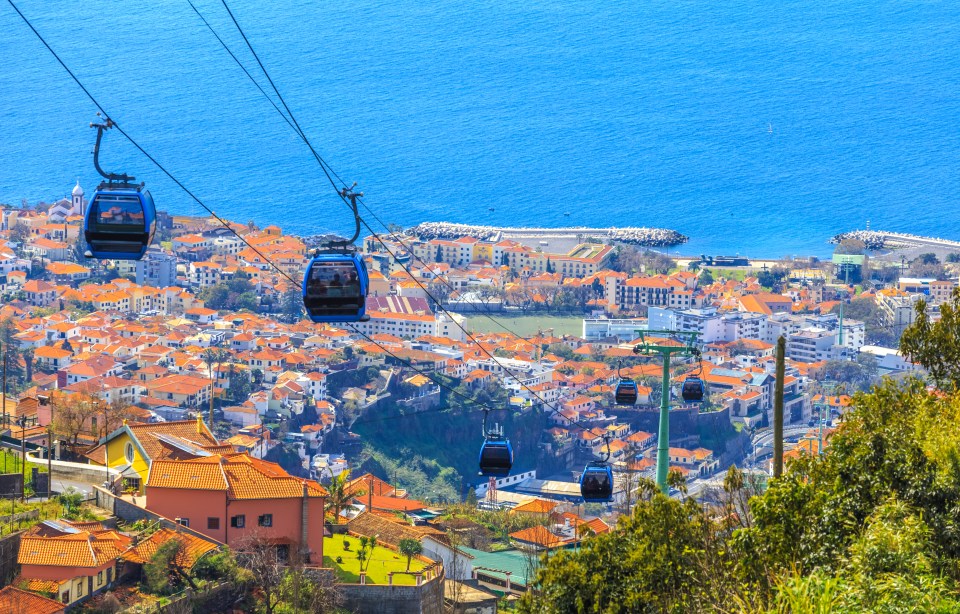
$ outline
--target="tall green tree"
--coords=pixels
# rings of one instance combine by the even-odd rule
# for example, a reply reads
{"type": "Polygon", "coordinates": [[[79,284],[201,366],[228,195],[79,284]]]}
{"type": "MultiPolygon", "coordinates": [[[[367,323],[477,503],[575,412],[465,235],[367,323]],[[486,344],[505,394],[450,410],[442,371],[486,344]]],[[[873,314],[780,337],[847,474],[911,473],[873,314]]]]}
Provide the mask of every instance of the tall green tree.
{"type": "Polygon", "coordinates": [[[352,498],[364,495],[366,491],[360,490],[352,493],[347,490],[347,486],[349,479],[350,471],[346,470],[333,478],[327,487],[328,495],[326,501],[327,510],[333,512],[334,522],[340,522],[340,512],[358,509],[352,503],[352,498]]]}
{"type": "Polygon", "coordinates": [[[411,563],[413,557],[422,554],[423,550],[421,542],[415,539],[407,538],[399,540],[398,549],[401,555],[405,556],[407,560],[406,567],[406,571],[409,571],[411,563]]]}
{"type": "Polygon", "coordinates": [[[910,360],[921,365],[925,368],[936,385],[943,390],[956,391],[960,385],[960,289],[955,289],[951,301],[940,305],[940,318],[935,321],[928,312],[926,301],[920,300],[916,306],[916,318],[913,324],[903,331],[900,341],[900,350],[910,360]]]}

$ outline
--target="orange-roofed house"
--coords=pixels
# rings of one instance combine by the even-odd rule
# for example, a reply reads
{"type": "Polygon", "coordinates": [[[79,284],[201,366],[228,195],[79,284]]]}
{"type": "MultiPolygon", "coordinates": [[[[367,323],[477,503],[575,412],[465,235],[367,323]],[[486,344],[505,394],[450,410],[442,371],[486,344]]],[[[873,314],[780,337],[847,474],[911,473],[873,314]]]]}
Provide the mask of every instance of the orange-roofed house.
{"type": "Polygon", "coordinates": [[[218,449],[219,443],[202,419],[195,420],[126,424],[108,435],[100,445],[85,454],[93,464],[105,465],[118,470],[123,477],[125,485],[141,494],[153,462],[166,459],[185,460],[207,455],[218,449]]]}
{"type": "Polygon", "coordinates": [[[66,611],[66,607],[63,603],[9,585],[0,590],[0,612],[12,614],[62,614],[66,611]]]}
{"type": "Polygon", "coordinates": [[[550,515],[556,508],[559,504],[557,502],[540,499],[532,499],[534,500],[515,506],[510,513],[515,514],[526,514],[534,516],[545,517],[550,515]]]}
{"type": "Polygon", "coordinates": [[[110,587],[117,576],[118,558],[131,545],[132,539],[112,530],[83,530],[65,521],[48,521],[38,525],[29,533],[21,538],[17,560],[20,567],[20,575],[15,583],[32,591],[53,595],[63,604],[72,605],[110,587]]]}
{"type": "Polygon", "coordinates": [[[148,396],[157,399],[171,401],[182,407],[205,407],[210,398],[211,381],[206,378],[182,374],[171,374],[154,379],[145,383],[148,396]]]}
{"type": "Polygon", "coordinates": [[[283,559],[299,553],[307,563],[322,563],[323,557],[324,508],[327,493],[318,482],[292,477],[278,465],[254,458],[246,454],[232,454],[203,457],[182,461],[156,461],[152,464],[147,482],[146,495],[148,509],[178,522],[231,547],[242,547],[245,540],[255,536],[274,545],[283,559]]]}
{"type": "Polygon", "coordinates": [[[65,605],[57,601],[11,586],[5,586],[0,591],[0,612],[8,612],[12,614],[62,614],[67,611],[65,605]]]}
{"type": "Polygon", "coordinates": [[[73,354],[71,350],[64,349],[60,346],[40,346],[34,352],[34,357],[42,369],[50,371],[58,370],[66,367],[72,364],[72,360],[73,354]]]}
{"type": "Polygon", "coordinates": [[[569,544],[571,540],[556,535],[543,526],[535,526],[509,534],[510,541],[520,550],[542,551],[556,549],[569,544]]]}
{"type": "Polygon", "coordinates": [[[57,295],[57,291],[56,286],[45,281],[33,279],[27,281],[23,287],[27,302],[32,305],[40,307],[46,307],[53,303],[57,295]]]}
{"type": "Polygon", "coordinates": [[[65,283],[76,282],[87,279],[91,276],[91,270],[84,266],[75,263],[67,262],[51,262],[46,265],[47,271],[52,275],[54,280],[59,283],[65,283]]]}

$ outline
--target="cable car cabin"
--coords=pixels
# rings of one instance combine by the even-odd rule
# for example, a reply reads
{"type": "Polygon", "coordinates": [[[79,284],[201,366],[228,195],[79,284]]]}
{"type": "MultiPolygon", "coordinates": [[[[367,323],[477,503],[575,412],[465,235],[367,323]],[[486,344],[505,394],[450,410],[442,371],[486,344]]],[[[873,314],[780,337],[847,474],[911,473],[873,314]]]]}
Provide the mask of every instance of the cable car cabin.
{"type": "Polygon", "coordinates": [[[580,479],[580,483],[581,495],[586,503],[604,503],[612,500],[613,490],[613,478],[612,471],[609,465],[599,462],[593,462],[585,467],[580,479]]]}
{"type": "Polygon", "coordinates": [[[101,184],[95,193],[86,212],[84,220],[84,238],[88,245],[87,256],[101,259],[140,260],[152,242],[156,228],[156,214],[154,202],[150,193],[135,186],[111,187],[107,184],[101,184]]]}
{"type": "Polygon", "coordinates": [[[701,402],[704,395],[704,386],[703,381],[699,378],[688,378],[682,383],[681,395],[684,401],[693,402],[701,402]]]}
{"type": "Polygon", "coordinates": [[[508,439],[495,439],[487,438],[482,445],[479,457],[480,475],[487,476],[501,477],[509,475],[512,468],[513,460],[513,449],[508,439]]]}
{"type": "Polygon", "coordinates": [[[633,380],[625,379],[621,379],[617,385],[615,391],[615,403],[618,405],[635,405],[638,399],[638,386],[633,380]]]}
{"type": "Polygon", "coordinates": [[[309,263],[302,286],[304,306],[310,319],[315,322],[355,322],[369,319],[365,312],[368,278],[365,264],[358,254],[341,253],[316,254],[309,263]]]}

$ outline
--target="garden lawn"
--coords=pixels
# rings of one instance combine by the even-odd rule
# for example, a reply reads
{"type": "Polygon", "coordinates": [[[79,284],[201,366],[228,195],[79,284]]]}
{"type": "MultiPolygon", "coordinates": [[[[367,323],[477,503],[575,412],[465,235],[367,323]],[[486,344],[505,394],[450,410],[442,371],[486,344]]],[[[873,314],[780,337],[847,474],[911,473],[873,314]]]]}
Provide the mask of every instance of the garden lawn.
{"type": "MultiPolygon", "coordinates": [[[[324,566],[336,569],[340,582],[351,583],[359,583],[360,564],[356,554],[360,547],[359,538],[343,535],[336,535],[323,540],[324,566]],[[350,543],[349,550],[344,550],[344,539],[350,543]],[[341,557],[342,563],[337,563],[337,557],[341,557]]],[[[367,566],[367,583],[388,584],[388,572],[401,572],[406,570],[406,557],[383,545],[379,545],[373,550],[372,558],[367,566]]],[[[415,585],[415,575],[396,574],[394,578],[394,584],[403,585],[415,585]]],[[[409,566],[412,573],[427,566],[414,558],[409,566]]]]}

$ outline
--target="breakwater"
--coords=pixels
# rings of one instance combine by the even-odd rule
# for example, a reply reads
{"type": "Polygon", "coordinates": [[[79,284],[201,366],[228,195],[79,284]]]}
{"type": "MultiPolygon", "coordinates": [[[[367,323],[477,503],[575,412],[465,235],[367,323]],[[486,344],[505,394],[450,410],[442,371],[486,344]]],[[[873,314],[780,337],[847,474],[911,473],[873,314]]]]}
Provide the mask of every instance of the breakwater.
{"type": "Polygon", "coordinates": [[[960,248],[960,242],[946,239],[927,237],[902,233],[874,230],[858,230],[850,232],[841,233],[831,238],[829,242],[833,244],[839,244],[842,240],[851,239],[862,241],[868,250],[899,249],[907,249],[920,247],[943,248],[960,248]]]}
{"type": "Polygon", "coordinates": [[[685,243],[689,238],[674,230],[658,228],[633,227],[619,228],[598,228],[578,227],[556,228],[515,228],[471,225],[442,222],[425,222],[406,230],[407,234],[423,239],[455,239],[468,236],[482,240],[495,242],[507,239],[513,240],[534,238],[553,239],[562,238],[593,239],[649,247],[671,247],[685,243]]]}

